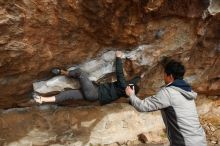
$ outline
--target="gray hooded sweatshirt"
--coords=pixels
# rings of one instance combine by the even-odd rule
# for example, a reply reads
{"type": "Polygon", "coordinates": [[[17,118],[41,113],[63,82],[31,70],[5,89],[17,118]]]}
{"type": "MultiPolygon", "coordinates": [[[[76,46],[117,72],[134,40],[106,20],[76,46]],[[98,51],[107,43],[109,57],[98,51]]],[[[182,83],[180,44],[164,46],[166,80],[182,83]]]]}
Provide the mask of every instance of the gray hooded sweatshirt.
{"type": "Polygon", "coordinates": [[[160,91],[156,95],[143,99],[145,100],[140,100],[135,94],[131,95],[130,98],[131,103],[138,111],[145,112],[160,110],[166,127],[169,141],[171,146],[207,146],[205,133],[199,121],[195,103],[194,100],[198,94],[192,91],[190,86],[183,80],[179,80],[173,84],[162,87],[160,91]]]}

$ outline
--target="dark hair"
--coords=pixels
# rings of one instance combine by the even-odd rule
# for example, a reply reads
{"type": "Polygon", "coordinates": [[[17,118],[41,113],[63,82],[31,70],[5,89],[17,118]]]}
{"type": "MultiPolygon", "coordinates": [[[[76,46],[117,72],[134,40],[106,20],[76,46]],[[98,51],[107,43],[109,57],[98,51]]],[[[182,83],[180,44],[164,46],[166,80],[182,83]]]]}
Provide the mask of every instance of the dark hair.
{"type": "Polygon", "coordinates": [[[185,73],[185,69],[184,65],[181,64],[183,63],[174,60],[170,60],[165,64],[164,69],[165,73],[168,75],[172,75],[175,81],[175,79],[183,79],[183,77],[185,73]]]}

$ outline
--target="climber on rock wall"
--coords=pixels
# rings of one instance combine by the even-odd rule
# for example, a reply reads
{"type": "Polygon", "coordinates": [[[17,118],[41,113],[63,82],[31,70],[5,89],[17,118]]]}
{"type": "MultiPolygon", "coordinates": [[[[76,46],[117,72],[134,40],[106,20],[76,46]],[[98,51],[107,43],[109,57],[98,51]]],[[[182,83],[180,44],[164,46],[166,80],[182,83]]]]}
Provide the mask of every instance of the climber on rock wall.
{"type": "Polygon", "coordinates": [[[47,97],[42,96],[36,93],[33,94],[34,99],[37,103],[54,102],[59,103],[63,101],[70,100],[77,100],[84,99],[90,101],[99,101],[101,105],[107,104],[111,102],[116,100],[121,97],[126,97],[125,88],[130,84],[134,85],[134,88],[137,94],[139,88],[137,84],[139,81],[144,75],[144,74],[135,77],[129,81],[126,81],[124,76],[123,69],[122,59],[121,58],[123,53],[120,51],[116,51],[116,73],[117,81],[113,82],[100,84],[98,85],[89,80],[87,74],[80,69],[78,68],[73,70],[67,71],[56,68],[52,69],[52,73],[56,75],[65,75],[69,77],[79,79],[79,82],[81,86],[81,90],[76,89],[64,91],[58,94],[53,96],[47,97]]]}
{"type": "Polygon", "coordinates": [[[157,94],[146,98],[143,101],[136,96],[134,91],[128,86],[126,89],[126,93],[129,97],[131,104],[139,111],[144,112],[148,112],[157,110],[161,110],[162,117],[164,121],[165,125],[167,129],[167,133],[171,146],[207,146],[206,137],[205,133],[200,123],[196,108],[195,101],[194,101],[197,95],[192,89],[190,85],[186,81],[182,80],[185,73],[185,67],[179,62],[174,60],[171,60],[164,62],[162,62],[164,66],[164,78],[165,86],[163,86],[157,94]]]}

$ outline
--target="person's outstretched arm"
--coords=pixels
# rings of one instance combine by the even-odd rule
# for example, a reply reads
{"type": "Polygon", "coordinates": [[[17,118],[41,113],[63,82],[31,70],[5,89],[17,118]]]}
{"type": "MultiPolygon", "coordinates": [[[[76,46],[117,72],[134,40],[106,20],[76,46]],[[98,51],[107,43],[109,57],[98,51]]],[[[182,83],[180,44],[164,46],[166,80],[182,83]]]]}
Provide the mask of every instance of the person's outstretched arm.
{"type": "Polygon", "coordinates": [[[116,72],[117,82],[120,87],[124,89],[126,88],[127,84],[124,76],[123,69],[123,65],[121,57],[122,57],[122,52],[120,51],[116,51],[116,72]]]}
{"type": "Polygon", "coordinates": [[[144,112],[159,110],[163,108],[165,108],[171,105],[170,103],[169,96],[169,95],[166,89],[164,88],[163,88],[155,95],[148,97],[147,97],[143,100],[139,99],[135,94],[133,90],[129,87],[127,87],[126,90],[126,94],[128,95],[132,105],[139,111],[144,112]]]}

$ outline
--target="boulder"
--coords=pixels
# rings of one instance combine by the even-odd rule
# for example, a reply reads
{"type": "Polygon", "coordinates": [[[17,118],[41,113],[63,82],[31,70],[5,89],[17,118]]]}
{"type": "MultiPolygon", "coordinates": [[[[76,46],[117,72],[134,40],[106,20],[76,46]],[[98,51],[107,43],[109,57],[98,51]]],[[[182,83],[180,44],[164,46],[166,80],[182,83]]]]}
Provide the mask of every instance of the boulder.
{"type": "MultiPolygon", "coordinates": [[[[134,0],[121,1],[103,0],[98,0],[94,2],[90,0],[70,0],[66,1],[50,0],[18,0],[14,1],[0,1],[0,50],[1,54],[0,63],[0,108],[8,108],[17,107],[22,103],[30,100],[30,94],[33,90],[32,84],[47,79],[51,78],[50,70],[54,67],[59,67],[65,69],[80,65],[85,71],[89,73],[92,80],[98,80],[112,74],[114,63],[114,50],[121,50],[127,54],[126,58],[129,58],[129,53],[133,54],[129,62],[124,68],[129,79],[138,68],[134,66],[142,67],[146,72],[146,77],[142,86],[142,95],[153,94],[163,84],[161,74],[163,72],[159,64],[160,59],[164,57],[171,57],[181,61],[186,65],[187,71],[186,75],[193,85],[197,92],[214,96],[219,95],[219,75],[220,71],[219,67],[220,63],[219,58],[219,27],[220,21],[219,4],[219,0],[177,0],[173,1],[167,0],[142,1],[134,0]],[[137,50],[143,47],[143,50],[137,50]]],[[[50,84],[47,88],[46,82],[41,82],[42,88],[37,85],[34,89],[39,88],[40,92],[54,91],[50,84]]],[[[67,85],[67,88],[73,88],[73,83],[67,85]]],[[[56,87],[56,90],[62,91],[61,87],[56,87]]]]}
{"type": "Polygon", "coordinates": [[[154,139],[148,139],[148,142],[155,142],[160,143],[167,142],[167,140],[164,136],[164,126],[160,112],[143,113],[137,112],[131,105],[124,103],[115,103],[104,106],[97,106],[71,107],[60,107],[52,105],[44,105],[39,107],[35,107],[19,109],[13,109],[1,111],[0,118],[0,131],[1,145],[10,145],[8,146],[17,145],[21,146],[28,145],[71,145],[80,146],[99,145],[118,143],[125,143],[129,141],[133,141],[138,140],[138,135],[142,133],[148,133],[152,136],[153,135],[154,139]]]}

